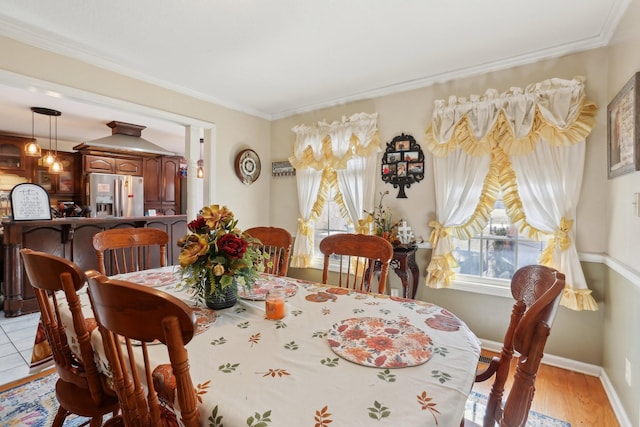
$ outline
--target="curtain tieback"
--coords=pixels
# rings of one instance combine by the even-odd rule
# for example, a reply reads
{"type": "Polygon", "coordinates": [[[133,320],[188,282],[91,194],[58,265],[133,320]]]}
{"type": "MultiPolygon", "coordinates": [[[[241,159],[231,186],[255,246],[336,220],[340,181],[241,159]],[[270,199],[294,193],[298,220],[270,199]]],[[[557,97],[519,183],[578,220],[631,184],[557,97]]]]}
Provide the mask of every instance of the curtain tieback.
{"type": "Polygon", "coordinates": [[[357,226],[356,233],[361,234],[369,234],[370,232],[370,225],[372,224],[373,220],[371,215],[367,215],[365,218],[361,219],[358,220],[358,224],[357,226]]]}
{"type": "Polygon", "coordinates": [[[574,220],[569,220],[563,217],[561,218],[560,227],[556,230],[554,234],[554,238],[557,243],[562,251],[567,250],[571,245],[571,241],[569,235],[569,233],[573,226],[574,220]]]}
{"type": "Polygon", "coordinates": [[[430,235],[430,242],[433,248],[435,248],[440,238],[447,236],[448,232],[446,228],[442,224],[437,221],[430,221],[429,226],[433,228],[433,229],[430,235]]]}
{"type": "Polygon", "coordinates": [[[312,235],[312,230],[309,224],[309,221],[304,221],[303,219],[299,218],[298,219],[298,231],[300,234],[308,237],[312,235]]]}

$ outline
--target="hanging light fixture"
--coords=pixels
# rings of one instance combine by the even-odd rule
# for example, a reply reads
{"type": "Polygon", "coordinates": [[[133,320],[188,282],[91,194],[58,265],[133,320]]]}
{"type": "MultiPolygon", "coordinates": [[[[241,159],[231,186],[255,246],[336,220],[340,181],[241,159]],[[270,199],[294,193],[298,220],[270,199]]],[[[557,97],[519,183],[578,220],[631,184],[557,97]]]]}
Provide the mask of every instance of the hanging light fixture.
{"type": "Polygon", "coordinates": [[[196,176],[198,178],[204,178],[204,171],[203,150],[204,140],[202,137],[200,140],[200,158],[197,163],[197,167],[196,176]]]}
{"type": "Polygon", "coordinates": [[[55,115],[55,151],[54,158],[53,162],[49,165],[49,174],[58,174],[63,171],[63,166],[62,164],[57,157],[58,140],[57,139],[57,117],[62,113],[58,112],[56,113],[59,113],[55,115]]]}
{"type": "Polygon", "coordinates": [[[32,157],[41,157],[41,148],[34,136],[34,115],[36,107],[32,107],[32,141],[24,145],[24,152],[25,156],[32,157]]]}
{"type": "Polygon", "coordinates": [[[51,116],[49,116],[49,149],[47,153],[42,159],[43,164],[47,166],[51,166],[51,164],[53,164],[56,159],[51,150],[52,145],[51,130],[51,116]]]}
{"type": "Polygon", "coordinates": [[[49,116],[49,147],[48,151],[46,155],[42,157],[42,161],[44,165],[49,166],[55,161],[55,157],[52,152],[52,148],[51,127],[51,116],[49,116]]]}
{"type": "MultiPolygon", "coordinates": [[[[32,113],[32,134],[33,132],[34,113],[49,116],[49,151],[43,158],[43,163],[49,166],[48,172],[51,174],[59,174],[63,169],[62,163],[57,158],[57,118],[61,115],[60,111],[42,107],[31,107],[32,113]],[[52,117],[55,117],[55,150],[52,155],[52,117]]],[[[37,150],[41,150],[39,146],[37,150]]]]}

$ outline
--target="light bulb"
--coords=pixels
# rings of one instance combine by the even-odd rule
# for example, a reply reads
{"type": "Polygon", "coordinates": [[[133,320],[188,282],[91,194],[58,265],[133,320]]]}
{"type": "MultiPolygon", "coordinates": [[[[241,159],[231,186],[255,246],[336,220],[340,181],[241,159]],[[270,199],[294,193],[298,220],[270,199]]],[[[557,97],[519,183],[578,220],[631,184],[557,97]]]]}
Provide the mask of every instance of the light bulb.
{"type": "Polygon", "coordinates": [[[31,157],[40,157],[41,153],[41,148],[37,142],[30,142],[25,145],[25,155],[31,157]]]}
{"type": "Polygon", "coordinates": [[[43,157],[43,162],[44,164],[49,166],[54,163],[55,159],[56,160],[52,153],[51,152],[47,152],[49,153],[43,157]]]}
{"type": "Polygon", "coordinates": [[[201,166],[199,166],[198,165],[196,174],[197,178],[204,178],[204,168],[201,166]]]}
{"type": "Polygon", "coordinates": [[[52,174],[58,174],[63,171],[63,166],[61,162],[56,159],[55,159],[53,163],[50,165],[49,169],[49,173],[52,174]]]}

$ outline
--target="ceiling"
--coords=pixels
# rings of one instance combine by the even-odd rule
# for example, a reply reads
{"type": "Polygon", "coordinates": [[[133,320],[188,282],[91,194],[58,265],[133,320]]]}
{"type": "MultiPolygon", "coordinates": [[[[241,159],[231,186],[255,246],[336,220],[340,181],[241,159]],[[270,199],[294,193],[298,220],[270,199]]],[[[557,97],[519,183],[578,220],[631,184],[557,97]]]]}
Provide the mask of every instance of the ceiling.
{"type": "MultiPolygon", "coordinates": [[[[515,66],[607,45],[631,0],[535,0],[393,0],[191,0],[187,3],[167,0],[59,0],[51,3],[38,0],[0,0],[0,34],[20,41],[246,113],[272,120],[332,105],[427,86],[434,83],[515,66]]],[[[184,129],[169,119],[132,106],[115,106],[112,100],[80,99],[67,89],[42,87],[29,93],[21,82],[0,73],[0,132],[31,134],[30,105],[62,110],[58,133],[60,140],[80,142],[110,135],[106,122],[117,120],[148,126],[142,136],[165,148],[184,140],[184,129]]],[[[35,133],[48,137],[48,123],[39,122],[35,133]]]]}

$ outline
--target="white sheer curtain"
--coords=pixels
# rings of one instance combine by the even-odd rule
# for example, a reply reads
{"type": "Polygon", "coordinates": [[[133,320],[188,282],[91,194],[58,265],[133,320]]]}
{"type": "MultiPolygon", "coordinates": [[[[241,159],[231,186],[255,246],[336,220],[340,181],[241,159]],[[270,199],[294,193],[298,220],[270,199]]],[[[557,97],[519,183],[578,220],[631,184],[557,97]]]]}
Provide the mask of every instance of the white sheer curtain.
{"type": "Polygon", "coordinates": [[[323,134],[319,128],[301,125],[293,128],[296,135],[296,141],[294,145],[294,152],[292,164],[299,163],[304,163],[310,166],[304,168],[300,167],[296,171],[299,213],[298,225],[295,243],[292,252],[291,267],[308,267],[311,262],[311,255],[313,251],[313,239],[312,210],[320,187],[322,175],[322,169],[315,168],[311,165],[322,162],[322,144],[323,134]],[[305,156],[311,157],[305,160],[305,156]]]}
{"type": "Polygon", "coordinates": [[[468,99],[451,97],[448,102],[436,101],[432,124],[426,131],[427,146],[434,156],[434,170],[436,182],[436,220],[432,224],[433,257],[428,269],[427,285],[433,287],[447,287],[452,279],[455,262],[451,253],[451,234],[465,239],[486,225],[498,191],[502,191],[503,199],[511,220],[522,232],[535,239],[548,242],[539,263],[555,267],[565,274],[567,285],[561,304],[576,310],[598,310],[587,286],[576,251],[574,223],[584,167],[585,139],[593,127],[596,106],[586,100],[583,81],[579,79],[568,80],[550,79],[521,89],[516,87],[501,95],[491,89],[482,97],[475,96],[468,99]]]}
{"type": "Polygon", "coordinates": [[[330,124],[321,122],[314,126],[300,125],[292,129],[297,135],[293,155],[290,160],[296,171],[298,185],[300,212],[298,231],[293,250],[292,267],[310,267],[313,253],[313,237],[315,228],[313,222],[320,214],[324,205],[324,198],[331,186],[337,190],[335,200],[343,213],[360,231],[366,218],[364,212],[373,208],[377,153],[382,151],[377,131],[377,114],[359,113],[330,124]]]}

